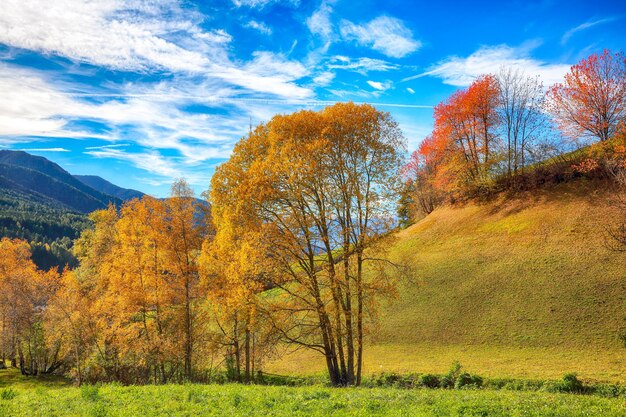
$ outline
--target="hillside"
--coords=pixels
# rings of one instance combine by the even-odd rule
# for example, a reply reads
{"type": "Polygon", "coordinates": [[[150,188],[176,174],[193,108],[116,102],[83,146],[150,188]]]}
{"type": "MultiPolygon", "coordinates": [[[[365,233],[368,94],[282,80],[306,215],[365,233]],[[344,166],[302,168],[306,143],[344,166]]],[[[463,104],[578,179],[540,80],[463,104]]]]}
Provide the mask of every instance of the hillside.
{"type": "Polygon", "coordinates": [[[126,189],[113,184],[98,176],[92,175],[74,175],[74,177],[86,185],[100,192],[117,198],[124,201],[130,200],[134,198],[142,198],[145,194],[139,191],[131,189],[126,189]]]}
{"type": "MultiPolygon", "coordinates": [[[[619,335],[626,331],[625,312],[626,254],[611,252],[604,247],[604,224],[615,216],[605,184],[592,184],[578,181],[508,198],[503,195],[492,201],[439,208],[416,224],[399,232],[391,250],[391,257],[409,267],[410,278],[400,282],[400,298],[382,308],[382,317],[366,348],[365,372],[388,370],[442,372],[456,359],[476,372],[488,375],[528,377],[558,377],[569,371],[577,371],[584,377],[621,381],[626,367],[626,353],[619,335]]],[[[323,370],[322,358],[300,351],[280,361],[269,364],[268,369],[275,372],[315,372],[323,370]]]]}

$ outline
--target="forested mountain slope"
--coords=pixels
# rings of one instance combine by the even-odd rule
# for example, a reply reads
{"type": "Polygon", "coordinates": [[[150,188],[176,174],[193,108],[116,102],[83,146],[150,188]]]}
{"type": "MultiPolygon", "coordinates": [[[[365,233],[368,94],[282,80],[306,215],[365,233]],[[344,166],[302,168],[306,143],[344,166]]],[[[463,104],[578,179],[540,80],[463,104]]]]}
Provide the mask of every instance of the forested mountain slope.
{"type": "Polygon", "coordinates": [[[124,189],[95,176],[73,176],[55,163],[45,158],[18,151],[0,150],[0,237],[25,239],[31,243],[33,254],[33,259],[39,268],[47,269],[53,266],[62,267],[67,264],[75,266],[76,261],[70,251],[72,242],[89,223],[86,214],[98,209],[106,208],[110,203],[120,206],[124,200],[142,196],[139,191],[124,189]]]}
{"type": "Polygon", "coordinates": [[[88,213],[97,209],[104,208],[111,202],[115,204],[121,203],[120,199],[100,192],[78,180],[58,165],[42,157],[31,155],[24,151],[0,151],[0,176],[4,181],[3,188],[7,188],[27,194],[37,196],[43,196],[56,201],[65,208],[82,213],[88,213]]]}

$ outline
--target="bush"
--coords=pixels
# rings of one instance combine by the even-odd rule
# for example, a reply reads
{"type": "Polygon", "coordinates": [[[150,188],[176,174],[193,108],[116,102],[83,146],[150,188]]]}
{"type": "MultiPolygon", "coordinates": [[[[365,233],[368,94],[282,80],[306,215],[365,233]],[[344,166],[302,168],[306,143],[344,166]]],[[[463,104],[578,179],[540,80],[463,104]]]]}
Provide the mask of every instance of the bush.
{"type": "Polygon", "coordinates": [[[544,385],[544,389],[549,392],[577,393],[584,393],[586,390],[582,382],[577,377],[576,373],[569,373],[565,375],[561,381],[551,383],[547,383],[544,385]]]}
{"type": "Polygon", "coordinates": [[[456,380],[454,385],[455,389],[468,388],[480,388],[483,384],[483,379],[479,376],[470,374],[466,372],[459,375],[456,380]]]}
{"type": "Polygon", "coordinates": [[[431,374],[424,374],[426,375],[422,375],[419,379],[419,385],[428,388],[438,388],[440,385],[440,380],[439,376],[431,374]]]}
{"type": "Polygon", "coordinates": [[[456,360],[452,365],[448,373],[441,378],[440,384],[441,388],[454,388],[456,383],[457,379],[461,373],[462,365],[456,360]]]}
{"type": "Polygon", "coordinates": [[[593,387],[594,394],[604,397],[609,398],[614,398],[624,394],[624,389],[614,384],[598,384],[593,387]]]}

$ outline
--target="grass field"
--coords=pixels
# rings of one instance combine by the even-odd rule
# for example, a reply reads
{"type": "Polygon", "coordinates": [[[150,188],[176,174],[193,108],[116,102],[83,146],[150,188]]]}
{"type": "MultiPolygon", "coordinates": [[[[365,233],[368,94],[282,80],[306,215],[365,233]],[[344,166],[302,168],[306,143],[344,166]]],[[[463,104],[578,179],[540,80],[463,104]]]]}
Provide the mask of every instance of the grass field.
{"type": "MultiPolygon", "coordinates": [[[[391,251],[392,258],[410,266],[410,277],[400,284],[400,297],[382,309],[382,317],[369,340],[365,355],[365,372],[384,371],[444,372],[455,359],[460,361],[466,368],[481,375],[533,378],[560,378],[565,372],[576,372],[583,378],[623,383],[626,372],[626,351],[619,336],[626,331],[626,254],[609,251],[604,244],[605,226],[615,215],[605,184],[576,182],[510,198],[502,196],[493,201],[440,208],[416,224],[400,232],[391,251]]],[[[277,373],[323,373],[324,365],[320,357],[301,351],[269,363],[267,369],[277,373]]]]}
{"type": "MultiPolygon", "coordinates": [[[[320,386],[294,387],[228,385],[200,385],[124,386],[114,385],[71,387],[59,381],[45,381],[40,384],[36,378],[26,382],[20,377],[9,377],[11,384],[0,389],[0,416],[30,417],[77,416],[103,417],[126,416],[310,416],[566,416],[622,416],[626,414],[626,406],[623,399],[610,399],[592,396],[538,392],[471,390],[443,390],[384,388],[329,388],[320,386]]],[[[6,382],[7,374],[16,370],[0,370],[0,381],[6,382]]]]}

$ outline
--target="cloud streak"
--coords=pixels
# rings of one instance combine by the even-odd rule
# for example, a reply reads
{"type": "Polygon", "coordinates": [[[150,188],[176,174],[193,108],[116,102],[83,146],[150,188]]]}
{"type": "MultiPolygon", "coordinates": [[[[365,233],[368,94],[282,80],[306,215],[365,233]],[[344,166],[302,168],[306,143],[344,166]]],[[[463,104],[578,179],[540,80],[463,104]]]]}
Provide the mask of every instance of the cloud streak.
{"type": "Polygon", "coordinates": [[[516,48],[505,45],[487,46],[482,47],[467,57],[452,56],[445,59],[432,66],[426,71],[410,77],[405,78],[401,81],[405,82],[428,76],[440,78],[446,84],[459,87],[468,86],[474,80],[481,75],[493,73],[504,67],[518,68],[529,75],[538,75],[547,86],[562,81],[563,77],[571,67],[567,64],[553,64],[529,57],[529,47],[520,47],[516,48]]]}
{"type": "Polygon", "coordinates": [[[581,24],[565,32],[561,39],[561,45],[565,45],[569,40],[572,36],[579,32],[586,30],[593,27],[618,20],[621,17],[611,17],[607,18],[599,19],[595,20],[591,20],[581,24]]]}

